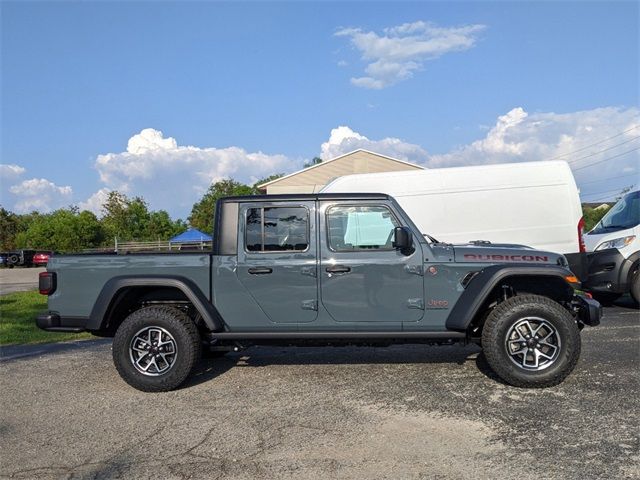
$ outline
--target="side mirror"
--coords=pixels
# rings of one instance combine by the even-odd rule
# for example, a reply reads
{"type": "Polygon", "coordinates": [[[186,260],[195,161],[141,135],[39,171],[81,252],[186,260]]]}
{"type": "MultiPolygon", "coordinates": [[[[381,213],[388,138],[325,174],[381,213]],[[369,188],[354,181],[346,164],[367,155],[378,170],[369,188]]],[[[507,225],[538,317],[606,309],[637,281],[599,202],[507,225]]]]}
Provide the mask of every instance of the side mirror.
{"type": "Polygon", "coordinates": [[[395,227],[394,234],[393,247],[399,250],[403,253],[409,252],[413,250],[413,237],[412,233],[409,228],[405,227],[395,227]]]}

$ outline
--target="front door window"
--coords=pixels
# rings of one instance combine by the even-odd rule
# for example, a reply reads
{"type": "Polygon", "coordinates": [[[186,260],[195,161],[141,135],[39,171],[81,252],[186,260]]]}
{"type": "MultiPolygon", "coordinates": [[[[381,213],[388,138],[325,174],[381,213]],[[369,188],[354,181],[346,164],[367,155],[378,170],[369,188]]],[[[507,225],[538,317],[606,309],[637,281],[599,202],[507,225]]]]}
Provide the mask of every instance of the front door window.
{"type": "Polygon", "coordinates": [[[386,206],[336,206],[327,209],[327,220],[329,235],[329,245],[332,251],[345,252],[359,250],[389,250],[394,249],[392,245],[394,228],[400,225],[386,206]]]}

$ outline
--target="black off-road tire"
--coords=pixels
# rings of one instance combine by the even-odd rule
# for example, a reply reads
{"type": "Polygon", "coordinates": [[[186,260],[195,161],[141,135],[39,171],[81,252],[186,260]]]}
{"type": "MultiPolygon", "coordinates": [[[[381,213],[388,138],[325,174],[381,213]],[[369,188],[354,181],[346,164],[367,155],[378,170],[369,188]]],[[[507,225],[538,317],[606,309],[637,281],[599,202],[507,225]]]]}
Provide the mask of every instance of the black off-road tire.
{"type": "Polygon", "coordinates": [[[636,305],[636,306],[640,307],[640,266],[636,266],[631,278],[630,294],[636,305]]]}
{"type": "Polygon", "coordinates": [[[533,388],[543,388],[558,385],[571,373],[578,361],[581,348],[581,341],[578,327],[572,315],[561,305],[546,297],[535,295],[517,295],[499,304],[486,319],[482,334],[482,346],[488,364],[497,375],[506,382],[516,387],[533,388]],[[507,351],[506,340],[510,329],[525,317],[535,317],[540,318],[552,325],[560,339],[559,353],[553,362],[548,367],[541,370],[528,370],[521,366],[516,365],[507,351]]]}
{"type": "Polygon", "coordinates": [[[159,306],[152,306],[143,308],[132,313],[125,319],[116,332],[113,343],[113,361],[120,376],[130,385],[139,390],[147,392],[160,392],[173,390],[178,387],[186,380],[201,357],[201,339],[196,326],[187,314],[173,307],[159,306]],[[130,347],[135,334],[148,327],[158,327],[168,332],[173,338],[177,347],[177,353],[171,367],[166,373],[155,376],[149,376],[137,371],[130,356],[130,347]]]}

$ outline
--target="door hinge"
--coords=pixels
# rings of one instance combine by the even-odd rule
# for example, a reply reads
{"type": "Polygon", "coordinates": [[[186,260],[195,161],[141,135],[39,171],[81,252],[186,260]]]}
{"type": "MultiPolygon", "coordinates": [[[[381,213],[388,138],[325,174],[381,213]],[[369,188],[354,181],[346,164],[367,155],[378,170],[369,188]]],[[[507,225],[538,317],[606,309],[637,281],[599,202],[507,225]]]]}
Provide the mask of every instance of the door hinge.
{"type": "Polygon", "coordinates": [[[314,264],[314,266],[306,266],[301,268],[301,274],[304,275],[313,277],[317,277],[317,268],[314,264]]]}
{"type": "Polygon", "coordinates": [[[422,298],[411,298],[407,300],[407,304],[408,308],[413,309],[417,309],[424,310],[424,302],[422,298]]]}
{"type": "Polygon", "coordinates": [[[302,309],[304,310],[308,310],[317,311],[318,309],[318,304],[317,300],[303,300],[301,304],[302,309]]]}
{"type": "Polygon", "coordinates": [[[417,275],[422,276],[423,276],[424,272],[423,267],[422,265],[407,265],[405,268],[408,273],[417,275]]]}

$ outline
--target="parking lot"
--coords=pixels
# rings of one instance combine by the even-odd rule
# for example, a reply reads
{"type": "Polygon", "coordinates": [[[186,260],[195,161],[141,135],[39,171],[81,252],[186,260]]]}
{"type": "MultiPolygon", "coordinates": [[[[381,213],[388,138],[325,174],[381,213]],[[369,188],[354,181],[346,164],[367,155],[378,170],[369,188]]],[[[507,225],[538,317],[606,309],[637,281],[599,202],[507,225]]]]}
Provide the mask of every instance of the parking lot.
{"type": "Polygon", "coordinates": [[[639,478],[640,317],[625,301],[607,310],[602,326],[583,330],[583,356],[575,372],[561,385],[547,390],[522,390],[504,385],[489,372],[476,346],[429,347],[421,346],[310,348],[258,347],[220,359],[203,361],[199,372],[184,389],[168,393],[144,395],[122,382],[112,365],[109,339],[50,346],[5,347],[0,365],[2,454],[0,476],[10,478],[437,478],[639,478]]]}
{"type": "Polygon", "coordinates": [[[0,268],[0,294],[5,294],[22,291],[37,289],[38,285],[38,274],[47,270],[44,268],[15,268],[11,269],[7,268],[0,268]]]}

